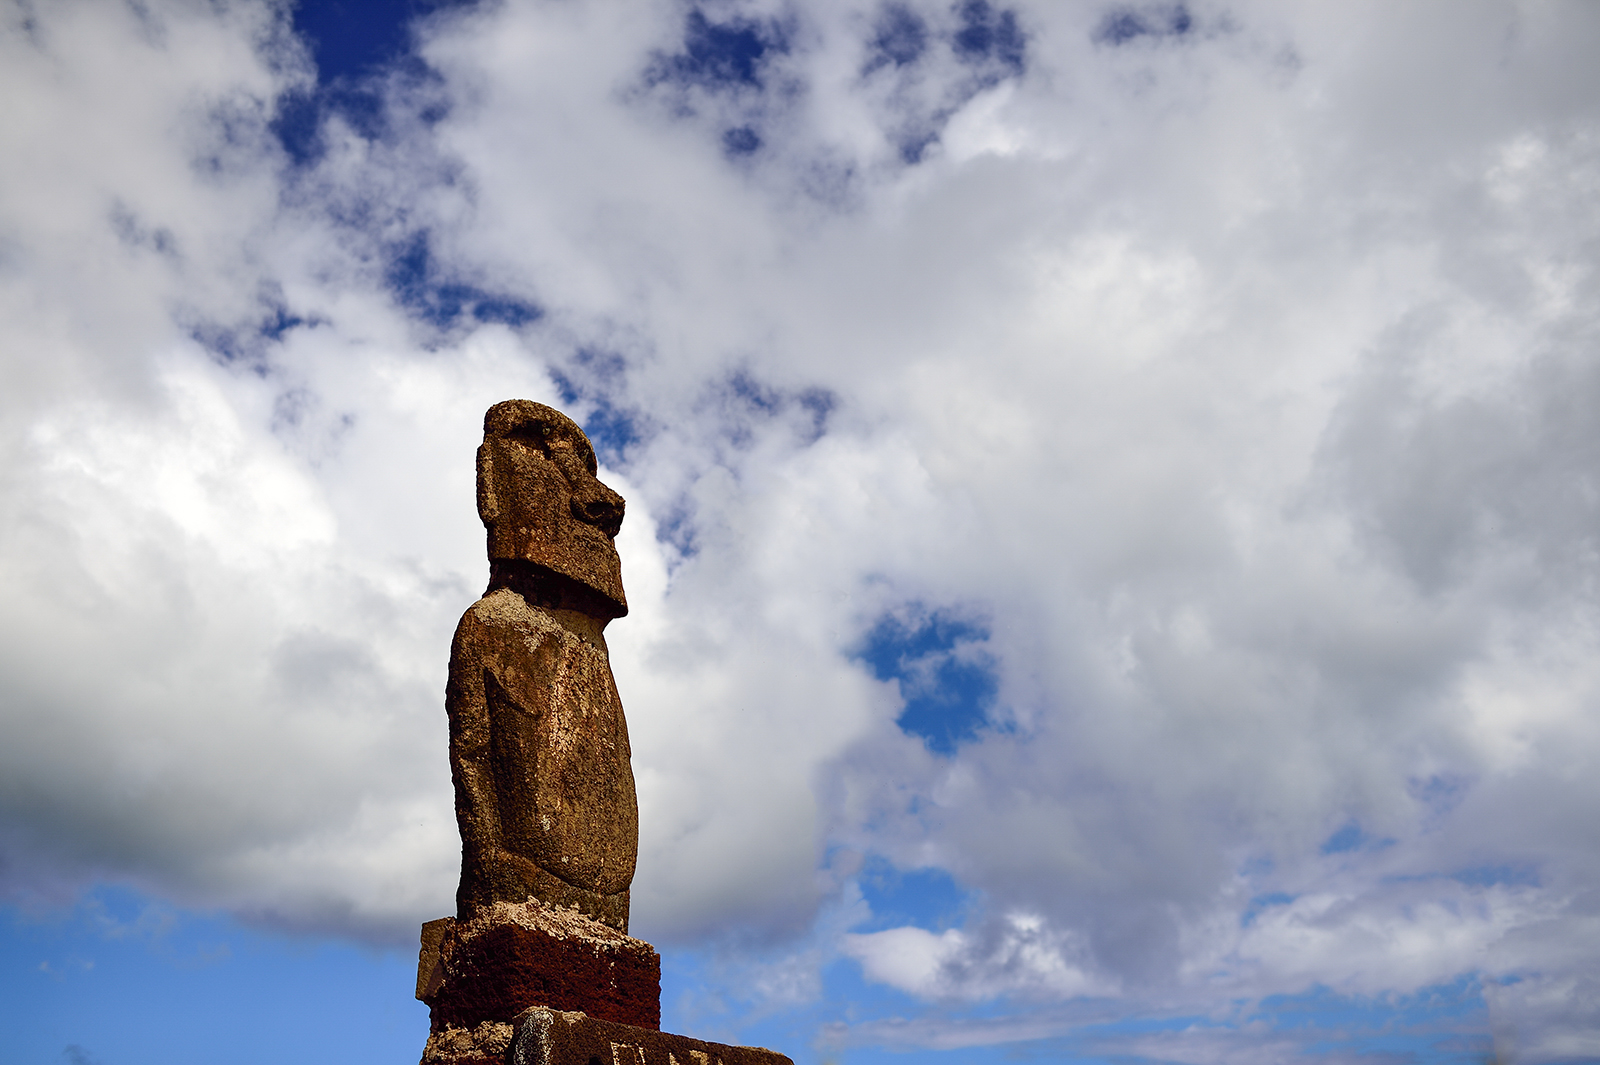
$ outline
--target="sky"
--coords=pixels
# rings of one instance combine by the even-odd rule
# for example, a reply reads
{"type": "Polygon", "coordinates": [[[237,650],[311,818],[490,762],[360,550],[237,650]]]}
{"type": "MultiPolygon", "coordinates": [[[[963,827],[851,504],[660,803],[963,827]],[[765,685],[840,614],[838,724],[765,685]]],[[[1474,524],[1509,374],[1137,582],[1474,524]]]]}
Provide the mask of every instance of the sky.
{"type": "Polygon", "coordinates": [[[1034,2],[1030,0],[0,0],[0,923],[0,1006],[20,1065],[413,1061],[427,1014],[411,997],[419,924],[451,912],[459,859],[441,704],[451,631],[488,576],[472,489],[483,410],[508,397],[551,403],[583,424],[628,512],[618,543],[631,611],[606,633],[632,739],[642,827],[631,930],[663,952],[665,1028],[785,1051],[800,1065],[1600,1062],[1600,63],[1600,6],[1584,3],[1034,2]]]}

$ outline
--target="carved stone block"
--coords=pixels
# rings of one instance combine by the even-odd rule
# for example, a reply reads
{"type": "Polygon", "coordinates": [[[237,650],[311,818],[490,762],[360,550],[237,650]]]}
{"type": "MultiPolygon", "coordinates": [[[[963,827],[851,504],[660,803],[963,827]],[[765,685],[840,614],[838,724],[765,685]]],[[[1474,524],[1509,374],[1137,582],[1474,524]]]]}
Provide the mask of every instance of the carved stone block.
{"type": "Polygon", "coordinates": [[[517,1016],[505,1065],[636,1065],[794,1065],[789,1057],[764,1048],[732,1046],[600,1020],[581,1013],[532,1008],[517,1016]]]}
{"type": "Polygon", "coordinates": [[[651,945],[570,910],[530,902],[523,904],[498,903],[478,910],[469,921],[440,920],[424,926],[423,950],[419,962],[418,997],[430,1006],[433,1033],[474,1029],[486,1022],[507,1023],[531,1005],[546,1006],[561,1010],[580,1010],[595,1017],[648,1029],[660,1028],[660,959],[651,945]],[[436,947],[429,952],[428,930],[437,932],[436,947]]]}

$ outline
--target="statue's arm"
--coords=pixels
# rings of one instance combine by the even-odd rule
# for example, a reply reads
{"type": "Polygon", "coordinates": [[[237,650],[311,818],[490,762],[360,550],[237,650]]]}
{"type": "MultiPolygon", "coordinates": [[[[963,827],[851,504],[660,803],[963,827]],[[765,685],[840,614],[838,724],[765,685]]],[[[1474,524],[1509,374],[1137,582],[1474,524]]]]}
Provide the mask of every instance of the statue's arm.
{"type": "Polygon", "coordinates": [[[461,620],[453,640],[446,700],[450,737],[450,759],[457,818],[463,842],[463,863],[470,864],[498,848],[501,833],[497,796],[490,759],[490,723],[485,685],[485,671],[493,669],[494,642],[486,628],[469,610],[461,620]]]}

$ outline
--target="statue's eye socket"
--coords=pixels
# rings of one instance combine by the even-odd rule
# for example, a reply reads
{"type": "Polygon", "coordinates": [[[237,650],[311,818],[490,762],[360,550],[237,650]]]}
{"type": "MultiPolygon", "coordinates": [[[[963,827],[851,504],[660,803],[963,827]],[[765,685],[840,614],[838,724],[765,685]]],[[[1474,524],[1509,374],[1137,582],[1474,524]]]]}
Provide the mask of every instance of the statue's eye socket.
{"type": "Polygon", "coordinates": [[[541,428],[536,425],[525,425],[517,428],[506,434],[505,439],[536,451],[548,458],[551,450],[547,439],[541,428]]]}

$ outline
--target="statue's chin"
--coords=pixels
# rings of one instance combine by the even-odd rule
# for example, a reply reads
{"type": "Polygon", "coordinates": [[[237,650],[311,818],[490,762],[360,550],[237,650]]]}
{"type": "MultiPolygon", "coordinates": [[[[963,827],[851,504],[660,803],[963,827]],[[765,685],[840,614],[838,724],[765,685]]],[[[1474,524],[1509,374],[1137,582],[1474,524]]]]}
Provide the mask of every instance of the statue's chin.
{"type": "Polygon", "coordinates": [[[538,568],[538,573],[556,575],[580,585],[599,600],[573,606],[599,618],[609,619],[626,615],[628,611],[620,573],[620,561],[613,540],[598,528],[563,515],[537,514],[530,511],[503,515],[488,528],[488,555],[492,564],[517,562],[538,568]]]}
{"type": "Polygon", "coordinates": [[[542,562],[523,558],[490,560],[490,579],[485,595],[502,587],[515,592],[530,604],[550,609],[573,610],[598,619],[608,620],[628,614],[628,606],[596,583],[611,583],[620,590],[620,565],[614,564],[611,571],[618,574],[614,582],[593,581],[592,573],[572,573],[542,562]]]}

